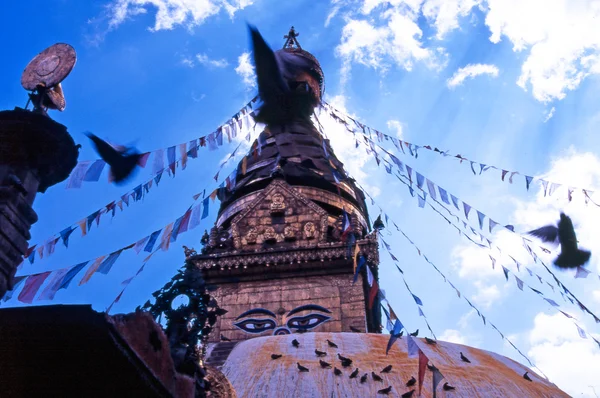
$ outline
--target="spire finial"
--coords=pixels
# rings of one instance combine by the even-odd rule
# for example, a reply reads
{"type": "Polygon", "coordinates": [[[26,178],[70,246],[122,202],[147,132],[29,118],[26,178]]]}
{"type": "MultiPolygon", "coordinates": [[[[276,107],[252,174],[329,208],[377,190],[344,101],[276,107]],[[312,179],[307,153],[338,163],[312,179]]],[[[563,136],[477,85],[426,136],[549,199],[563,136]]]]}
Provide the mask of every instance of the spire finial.
{"type": "Polygon", "coordinates": [[[286,40],[285,44],[284,44],[283,48],[296,48],[301,49],[301,47],[297,39],[296,38],[300,35],[295,30],[293,26],[290,29],[288,34],[283,36],[286,40]]]}

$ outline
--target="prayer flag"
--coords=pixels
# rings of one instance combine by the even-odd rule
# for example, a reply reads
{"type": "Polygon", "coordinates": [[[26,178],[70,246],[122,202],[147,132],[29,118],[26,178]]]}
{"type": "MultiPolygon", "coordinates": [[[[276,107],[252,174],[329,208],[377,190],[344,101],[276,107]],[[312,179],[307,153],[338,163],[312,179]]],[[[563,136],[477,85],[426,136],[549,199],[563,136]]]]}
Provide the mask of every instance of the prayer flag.
{"type": "Polygon", "coordinates": [[[434,379],[432,380],[433,386],[433,398],[436,398],[436,389],[439,384],[444,377],[439,370],[440,369],[434,368],[432,378],[434,379]]]}
{"type": "Polygon", "coordinates": [[[412,168],[410,166],[406,165],[406,168],[408,176],[409,181],[412,185],[412,168]]]}
{"type": "Polygon", "coordinates": [[[435,200],[436,200],[436,194],[435,185],[428,179],[426,179],[426,182],[430,196],[435,200]]]}
{"type": "Polygon", "coordinates": [[[96,160],[95,162],[90,165],[85,174],[83,181],[93,182],[97,182],[98,181],[103,170],[106,164],[107,163],[103,160],[96,160]]]}
{"type": "Polygon", "coordinates": [[[82,161],[77,164],[71,174],[66,186],[67,189],[81,188],[83,180],[92,161],[82,161]]]}
{"type": "Polygon", "coordinates": [[[175,175],[176,163],[176,150],[175,146],[170,146],[172,147],[167,148],[167,157],[168,165],[173,175],[175,175]]]}
{"type": "Polygon", "coordinates": [[[416,172],[417,180],[417,187],[421,189],[422,188],[425,181],[425,179],[423,175],[422,175],[418,172],[416,172]]]}
{"type": "Polygon", "coordinates": [[[460,210],[459,204],[459,200],[455,196],[451,194],[451,199],[455,207],[459,210],[460,210]]]}
{"type": "Polygon", "coordinates": [[[584,268],[580,266],[578,266],[576,271],[575,278],[586,278],[590,273],[590,271],[589,271],[584,268]]]}
{"type": "Polygon", "coordinates": [[[416,303],[417,304],[421,306],[423,305],[423,304],[420,298],[415,295],[411,293],[416,303]]]}
{"type": "Polygon", "coordinates": [[[148,160],[151,153],[150,152],[146,152],[146,153],[141,154],[138,160],[138,163],[137,163],[141,168],[145,168],[148,160]]]}
{"type": "Polygon", "coordinates": [[[13,295],[18,289],[21,284],[25,282],[26,276],[15,276],[13,282],[14,283],[12,289],[7,291],[2,299],[3,302],[6,302],[11,299],[13,295]]]}
{"type": "Polygon", "coordinates": [[[531,176],[525,176],[526,184],[526,189],[529,190],[531,182],[532,182],[533,177],[531,176]]]}
{"type": "Polygon", "coordinates": [[[522,291],[523,291],[523,281],[519,279],[516,275],[514,275],[518,288],[522,291]]]}
{"type": "Polygon", "coordinates": [[[58,288],[58,290],[67,288],[72,280],[88,263],[88,261],[84,262],[76,265],[68,270],[61,282],[58,288]]]}
{"type": "Polygon", "coordinates": [[[579,327],[580,326],[576,324],[577,329],[580,337],[586,339],[587,339],[587,336],[584,330],[579,327]]]}
{"type": "Polygon", "coordinates": [[[179,145],[179,149],[181,162],[181,169],[184,171],[187,165],[188,154],[187,149],[187,144],[183,143],[179,145]]]}
{"type": "Polygon", "coordinates": [[[159,149],[155,151],[154,152],[153,168],[152,173],[156,175],[160,173],[164,170],[164,149],[159,149]]]}
{"type": "Polygon", "coordinates": [[[61,269],[53,272],[49,282],[38,298],[38,300],[52,300],[59,289],[64,279],[65,275],[69,272],[68,268],[64,269],[61,269]]]}
{"type": "Polygon", "coordinates": [[[149,236],[147,236],[135,243],[134,248],[133,248],[137,255],[144,248],[149,238],[149,236]]]}
{"type": "Polygon", "coordinates": [[[39,289],[46,279],[51,273],[51,271],[47,271],[42,273],[31,275],[26,279],[25,284],[22,290],[18,296],[18,300],[24,303],[31,304],[35,296],[39,289]]]}
{"type": "Polygon", "coordinates": [[[484,228],[483,227],[483,222],[485,218],[485,214],[482,213],[478,210],[477,209],[478,218],[480,229],[484,228]]]}
{"type": "Polygon", "coordinates": [[[373,287],[374,277],[370,269],[371,268],[367,266],[366,268],[367,276],[367,281],[369,286],[372,287],[373,287]]]}
{"type": "Polygon", "coordinates": [[[154,246],[162,230],[162,228],[158,230],[153,232],[150,236],[146,245],[144,249],[145,252],[152,252],[154,246]]]}
{"type": "Polygon", "coordinates": [[[468,216],[471,209],[471,206],[464,202],[463,203],[464,213],[466,218],[468,219],[468,216]]]}
{"type": "Polygon", "coordinates": [[[172,231],[173,229],[174,223],[170,223],[167,227],[164,228],[161,240],[160,246],[163,251],[167,251],[169,249],[172,231]]]}
{"type": "Polygon", "coordinates": [[[440,197],[443,202],[447,204],[451,204],[450,203],[448,199],[448,195],[446,191],[442,188],[438,186],[438,190],[440,194],[440,197]]]}
{"type": "Polygon", "coordinates": [[[550,304],[555,307],[559,307],[559,306],[554,300],[550,299],[544,297],[544,301],[545,300],[550,304]]]}
{"type": "Polygon", "coordinates": [[[377,281],[375,281],[374,279],[373,284],[369,292],[368,303],[368,309],[371,309],[373,306],[374,300],[377,295],[377,293],[379,289],[377,281]]]}
{"type": "Polygon", "coordinates": [[[93,275],[106,257],[105,255],[102,256],[97,258],[88,269],[79,283],[79,287],[80,286],[88,282],[93,275]]]}
{"type": "Polygon", "coordinates": [[[408,357],[411,358],[417,357],[419,352],[419,349],[416,343],[410,335],[407,335],[407,347],[408,357]]]}
{"type": "Polygon", "coordinates": [[[206,219],[204,218],[208,217],[209,211],[209,198],[205,198],[203,201],[202,206],[203,204],[203,211],[201,219],[206,219]]]}
{"type": "Polygon", "coordinates": [[[508,281],[508,276],[509,270],[503,266],[502,265],[503,271],[505,275],[506,280],[508,281]]]}
{"type": "Polygon", "coordinates": [[[420,397],[423,384],[424,378],[426,372],[427,366],[429,360],[428,359],[423,352],[419,348],[418,356],[419,354],[418,376],[418,381],[419,387],[418,394],[420,397]]]}
{"type": "Polygon", "coordinates": [[[426,199],[426,194],[427,193],[423,192],[423,197],[422,197],[419,195],[417,195],[418,199],[418,205],[420,208],[424,208],[425,207],[426,199]]]}
{"type": "Polygon", "coordinates": [[[194,139],[190,141],[188,147],[189,148],[188,153],[189,157],[193,158],[197,158],[198,152],[198,146],[197,141],[198,140],[194,139]]]}
{"type": "Polygon", "coordinates": [[[118,258],[121,254],[122,250],[119,250],[119,251],[111,253],[106,260],[105,259],[99,267],[98,266],[97,272],[104,274],[107,274],[110,270],[118,258]]]}
{"type": "Polygon", "coordinates": [[[189,227],[187,227],[191,230],[198,226],[200,222],[200,219],[202,207],[201,204],[199,204],[192,208],[192,211],[190,216],[189,227]]]}

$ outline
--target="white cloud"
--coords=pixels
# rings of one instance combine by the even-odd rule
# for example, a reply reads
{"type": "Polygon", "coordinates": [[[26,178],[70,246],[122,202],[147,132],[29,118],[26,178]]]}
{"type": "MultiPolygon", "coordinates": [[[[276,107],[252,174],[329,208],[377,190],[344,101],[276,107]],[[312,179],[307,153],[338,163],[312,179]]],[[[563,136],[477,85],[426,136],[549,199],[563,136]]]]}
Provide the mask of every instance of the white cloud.
{"type": "Polygon", "coordinates": [[[181,64],[187,67],[192,68],[195,66],[194,60],[192,58],[185,56],[184,55],[181,59],[181,64]]]}
{"type": "Polygon", "coordinates": [[[447,84],[449,88],[454,88],[460,85],[468,78],[473,78],[480,75],[488,75],[493,77],[497,77],[499,72],[498,69],[495,65],[485,64],[470,64],[466,66],[457,70],[449,80],[448,78],[447,84]]]}
{"type": "Polygon", "coordinates": [[[540,101],[547,102],[565,97],[566,91],[575,89],[587,75],[600,73],[600,25],[598,21],[600,14],[600,4],[594,1],[580,0],[534,0],[530,1],[512,0],[487,0],[488,11],[485,21],[491,32],[490,41],[497,43],[504,37],[511,41],[515,52],[530,50],[523,64],[518,84],[525,89],[531,86],[534,97],[540,101]]]}
{"type": "Polygon", "coordinates": [[[484,309],[490,308],[492,304],[497,303],[501,297],[501,293],[497,285],[491,284],[492,285],[487,285],[477,280],[474,284],[478,291],[472,298],[475,303],[481,305],[484,309]]]}
{"type": "Polygon", "coordinates": [[[139,14],[147,12],[154,9],[156,13],[154,26],[150,29],[154,31],[172,29],[177,25],[184,25],[189,28],[202,24],[208,18],[218,13],[223,9],[232,17],[238,11],[252,4],[254,0],[236,0],[227,2],[216,0],[118,0],[108,5],[110,12],[109,29],[113,29],[129,18],[139,14]]]}
{"type": "MultiPolygon", "coordinates": [[[[472,11],[478,8],[485,16],[485,23],[490,31],[490,42],[499,43],[504,37],[512,43],[514,52],[524,52],[525,56],[517,84],[525,90],[529,89],[537,100],[544,102],[563,99],[568,91],[576,89],[587,76],[600,73],[600,2],[591,0],[373,0],[360,0],[358,6],[346,13],[341,42],[335,51],[343,59],[342,72],[342,84],[347,81],[353,63],[359,63],[385,73],[393,64],[410,71],[418,61],[433,69],[442,69],[445,65],[446,51],[437,44],[451,32],[460,28],[461,19],[469,17],[473,20],[478,15],[472,11]],[[419,20],[422,16],[437,33],[431,41],[424,40],[419,20]]],[[[341,6],[355,3],[335,0],[327,23],[339,13],[341,6]]]]}
{"type": "Polygon", "coordinates": [[[389,120],[387,123],[387,128],[396,132],[396,137],[400,139],[404,138],[403,137],[403,128],[402,123],[397,120],[389,120]]]}
{"type": "MultiPolygon", "coordinates": [[[[515,209],[502,221],[514,223],[516,231],[526,231],[558,221],[559,210],[565,211],[574,221],[580,245],[592,251],[592,258],[586,269],[595,273],[584,279],[573,280],[574,272],[555,272],[593,313],[600,311],[600,293],[597,275],[600,271],[600,262],[596,253],[600,252],[597,236],[600,232],[600,209],[592,204],[586,205],[582,196],[575,193],[570,203],[567,198],[567,186],[595,189],[600,186],[600,157],[590,153],[579,153],[569,149],[551,162],[547,172],[539,176],[566,185],[556,190],[550,197],[541,187],[536,191],[536,185],[531,185],[535,195],[530,201],[523,201],[513,198],[515,209]]],[[[535,318],[533,329],[525,335],[520,333],[521,345],[529,345],[528,356],[559,387],[572,395],[593,397],[593,391],[587,386],[592,385],[600,392],[600,351],[592,339],[581,339],[573,322],[560,313],[545,314],[540,312],[535,318]]],[[[585,329],[587,323],[593,325],[586,329],[589,333],[595,325],[588,315],[581,313],[576,306],[571,306],[563,302],[557,292],[553,292],[547,285],[541,285],[535,276],[531,278],[526,272],[518,273],[511,261],[506,259],[506,254],[512,254],[516,259],[546,278],[546,272],[533,263],[522,247],[520,240],[507,231],[495,233],[491,240],[501,248],[505,256],[499,256],[495,272],[490,268],[489,251],[464,243],[455,248],[452,254],[452,264],[460,278],[470,281],[476,290],[473,301],[482,306],[490,305],[515,292],[520,295],[511,275],[508,285],[499,267],[502,263],[527,283],[543,291],[546,296],[560,303],[563,310],[580,318],[577,322],[585,329]]],[[[530,305],[534,308],[549,308],[546,303],[532,295],[530,305]]],[[[538,253],[549,265],[556,252],[550,254],[538,253]]]]}
{"type": "Polygon", "coordinates": [[[205,54],[201,53],[197,54],[196,53],[196,58],[199,64],[206,66],[210,68],[224,68],[228,66],[228,62],[224,59],[217,60],[211,59],[205,54]]]}
{"type": "Polygon", "coordinates": [[[251,54],[248,52],[243,52],[238,58],[238,65],[235,69],[236,73],[241,76],[246,87],[250,89],[256,87],[256,80],[255,69],[251,61],[251,54]]]}
{"type": "Polygon", "coordinates": [[[435,69],[442,68],[445,64],[446,52],[441,48],[425,48],[421,40],[423,33],[418,24],[420,0],[405,1],[391,1],[391,7],[383,9],[378,8],[382,1],[366,0],[362,8],[362,14],[369,14],[376,9],[378,10],[373,16],[369,15],[369,19],[363,19],[365,15],[357,15],[353,17],[348,17],[342,32],[341,42],[336,49],[336,53],[343,61],[342,72],[342,85],[348,80],[352,63],[358,63],[375,69],[385,73],[393,64],[410,71],[416,62],[422,62],[428,67],[435,69]]]}
{"type": "Polygon", "coordinates": [[[600,350],[593,340],[580,338],[575,326],[566,318],[560,314],[548,315],[544,313],[538,313],[534,320],[534,327],[529,333],[529,341],[531,345],[528,354],[533,361],[548,377],[551,381],[555,383],[562,389],[573,396],[593,397],[593,390],[588,386],[593,386],[598,392],[600,389],[600,350]]]}
{"type": "Polygon", "coordinates": [[[430,20],[437,30],[437,39],[443,39],[445,35],[455,29],[459,28],[459,19],[468,16],[470,13],[472,8],[479,4],[480,0],[428,0],[423,4],[422,9],[423,15],[430,20]]]}
{"type": "MultiPolygon", "coordinates": [[[[328,112],[321,112],[317,109],[317,117],[323,128],[337,157],[344,165],[345,170],[373,197],[377,197],[381,193],[380,187],[370,184],[369,176],[365,171],[365,167],[368,161],[372,159],[360,146],[357,150],[355,146],[355,141],[352,137],[351,133],[346,130],[344,126],[337,122],[330,116],[328,112]]],[[[347,98],[343,94],[325,99],[329,104],[341,112],[355,118],[355,115],[347,111],[346,106],[347,98]]]]}
{"type": "Polygon", "coordinates": [[[552,107],[548,112],[544,120],[544,124],[545,123],[552,118],[555,112],[555,107],[552,107]]]}
{"type": "Polygon", "coordinates": [[[467,345],[467,340],[463,334],[459,331],[454,329],[447,329],[443,331],[443,333],[439,336],[439,340],[444,341],[450,342],[451,343],[467,345]]]}

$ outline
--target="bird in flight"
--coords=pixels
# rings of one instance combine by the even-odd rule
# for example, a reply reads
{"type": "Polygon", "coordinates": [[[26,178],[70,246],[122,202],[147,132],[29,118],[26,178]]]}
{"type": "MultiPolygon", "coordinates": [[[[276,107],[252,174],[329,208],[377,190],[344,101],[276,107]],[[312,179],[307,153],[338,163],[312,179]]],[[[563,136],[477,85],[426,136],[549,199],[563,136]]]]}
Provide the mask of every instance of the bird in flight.
{"type": "Polygon", "coordinates": [[[110,172],[115,183],[119,184],[125,181],[132,173],[136,167],[141,156],[134,148],[118,147],[113,146],[91,133],[87,133],[87,135],[92,141],[96,150],[100,156],[110,167],[110,172]]]}
{"type": "Polygon", "coordinates": [[[561,212],[559,221],[557,225],[548,225],[528,232],[528,234],[538,237],[543,241],[556,244],[557,242],[561,247],[561,252],[554,261],[555,265],[562,269],[576,268],[582,266],[587,263],[591,255],[591,251],[582,250],[578,248],[578,242],[572,221],[570,217],[561,212]]]}

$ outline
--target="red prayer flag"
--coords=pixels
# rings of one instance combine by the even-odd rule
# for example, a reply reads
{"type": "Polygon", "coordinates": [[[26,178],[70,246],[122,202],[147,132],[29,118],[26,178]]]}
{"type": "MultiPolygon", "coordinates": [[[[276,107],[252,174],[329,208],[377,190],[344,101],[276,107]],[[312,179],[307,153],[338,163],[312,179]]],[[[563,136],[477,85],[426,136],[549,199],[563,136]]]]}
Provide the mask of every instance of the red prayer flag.
{"type": "Polygon", "coordinates": [[[418,395],[420,396],[426,370],[427,369],[428,359],[423,352],[419,348],[419,359],[418,380],[419,386],[418,395]]]}
{"type": "Polygon", "coordinates": [[[370,309],[372,308],[375,297],[376,297],[379,290],[377,281],[374,280],[373,282],[373,286],[371,288],[369,292],[368,303],[368,309],[370,309]]]}
{"type": "Polygon", "coordinates": [[[150,152],[146,152],[146,153],[141,154],[138,160],[138,166],[142,167],[140,168],[145,168],[146,165],[149,157],[150,156],[150,152]]]}
{"type": "Polygon", "coordinates": [[[18,297],[18,300],[24,303],[31,304],[33,300],[39,289],[49,275],[50,275],[51,271],[48,271],[43,273],[31,275],[28,277],[23,288],[18,297]]]}

